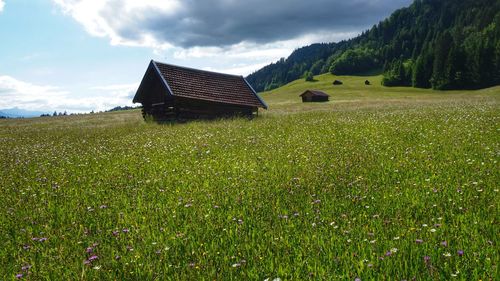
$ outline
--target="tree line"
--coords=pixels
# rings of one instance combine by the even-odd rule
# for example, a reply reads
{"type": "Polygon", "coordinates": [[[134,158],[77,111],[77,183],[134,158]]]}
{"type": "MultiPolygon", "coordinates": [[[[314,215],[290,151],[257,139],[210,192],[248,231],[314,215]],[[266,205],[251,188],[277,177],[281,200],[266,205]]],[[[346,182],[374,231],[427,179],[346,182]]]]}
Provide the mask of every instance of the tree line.
{"type": "Polygon", "coordinates": [[[417,0],[409,7],[395,11],[391,16],[355,38],[337,43],[315,44],[295,50],[290,57],[267,66],[251,75],[247,78],[257,91],[264,91],[273,89],[302,77],[310,79],[310,76],[329,72],[338,75],[351,75],[383,73],[384,77],[382,83],[387,86],[411,86],[421,88],[432,88],[441,90],[458,89],[476,89],[500,84],[500,0],[417,0]]]}

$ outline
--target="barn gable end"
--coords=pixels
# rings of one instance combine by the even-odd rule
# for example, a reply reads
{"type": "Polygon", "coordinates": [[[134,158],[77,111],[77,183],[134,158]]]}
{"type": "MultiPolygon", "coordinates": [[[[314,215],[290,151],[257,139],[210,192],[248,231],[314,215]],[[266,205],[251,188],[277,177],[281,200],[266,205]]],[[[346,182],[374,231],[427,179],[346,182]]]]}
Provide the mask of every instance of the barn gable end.
{"type": "Polygon", "coordinates": [[[133,99],[133,103],[139,103],[154,104],[164,102],[168,99],[172,99],[172,95],[168,88],[167,84],[161,76],[153,62],[151,61],[138,89],[133,99]]]}

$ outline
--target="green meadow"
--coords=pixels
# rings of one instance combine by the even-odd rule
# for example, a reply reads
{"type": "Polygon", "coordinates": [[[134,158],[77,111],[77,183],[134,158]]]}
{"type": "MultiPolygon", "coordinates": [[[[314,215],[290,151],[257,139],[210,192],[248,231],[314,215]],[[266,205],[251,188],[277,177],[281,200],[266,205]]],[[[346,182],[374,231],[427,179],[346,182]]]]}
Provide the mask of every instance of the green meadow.
{"type": "Polygon", "coordinates": [[[316,77],[316,82],[296,81],[276,90],[261,94],[270,107],[253,120],[237,119],[170,124],[144,123],[139,110],[78,116],[0,120],[0,280],[271,280],[467,280],[497,280],[499,271],[500,103],[500,87],[476,91],[458,91],[442,92],[409,88],[387,88],[380,86],[381,76],[357,77],[337,77],[328,74],[316,77]],[[323,90],[332,96],[327,103],[303,104],[298,95],[307,89],[323,90]],[[334,79],[342,80],[344,85],[332,86],[334,79]],[[366,78],[372,85],[364,86],[366,78]]]}

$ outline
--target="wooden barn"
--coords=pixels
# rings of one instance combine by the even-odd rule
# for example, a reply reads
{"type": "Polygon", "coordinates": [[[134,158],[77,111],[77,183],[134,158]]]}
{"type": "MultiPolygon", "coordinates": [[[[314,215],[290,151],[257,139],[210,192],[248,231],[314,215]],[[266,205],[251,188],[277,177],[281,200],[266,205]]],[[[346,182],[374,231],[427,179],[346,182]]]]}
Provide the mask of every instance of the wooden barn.
{"type": "Polygon", "coordinates": [[[267,109],[267,106],[247,81],[241,76],[218,73],[171,65],[158,62],[152,60],[148,68],[133,100],[134,103],[141,103],[143,107],[143,114],[145,118],[149,115],[156,121],[195,119],[210,119],[223,117],[240,116],[252,117],[257,114],[259,108],[267,109]]]}
{"type": "Polygon", "coordinates": [[[313,90],[308,90],[299,96],[302,97],[302,102],[325,102],[329,101],[329,95],[321,91],[313,90]]]}

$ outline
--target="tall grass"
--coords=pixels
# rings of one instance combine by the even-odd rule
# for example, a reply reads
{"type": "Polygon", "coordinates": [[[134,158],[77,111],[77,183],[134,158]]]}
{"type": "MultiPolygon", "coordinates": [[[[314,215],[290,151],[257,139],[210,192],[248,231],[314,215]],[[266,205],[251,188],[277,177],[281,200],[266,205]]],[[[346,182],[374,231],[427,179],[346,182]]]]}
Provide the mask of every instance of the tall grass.
{"type": "Polygon", "coordinates": [[[59,280],[231,280],[259,280],[279,278],[283,280],[380,280],[425,279],[492,280],[498,277],[499,157],[500,150],[498,94],[487,94],[481,100],[456,102],[452,94],[440,102],[420,100],[406,103],[384,101],[369,107],[354,103],[339,111],[340,103],[332,103],[330,109],[302,111],[297,103],[293,114],[286,114],[284,105],[252,121],[238,119],[171,125],[145,124],[137,111],[89,116],[0,121],[0,191],[0,279],[59,280]]]}

